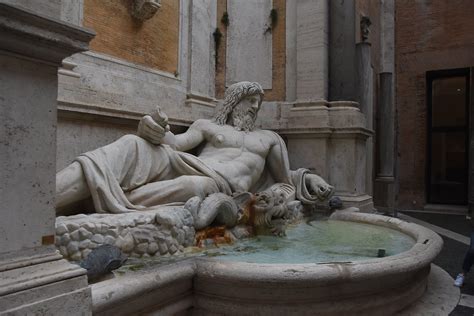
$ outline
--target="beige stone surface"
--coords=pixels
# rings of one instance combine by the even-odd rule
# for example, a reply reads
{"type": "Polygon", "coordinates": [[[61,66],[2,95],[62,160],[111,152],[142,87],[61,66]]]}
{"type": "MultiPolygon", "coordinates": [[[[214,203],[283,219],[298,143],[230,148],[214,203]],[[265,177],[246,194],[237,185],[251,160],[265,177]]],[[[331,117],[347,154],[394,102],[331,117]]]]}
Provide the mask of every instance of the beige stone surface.
{"type": "Polygon", "coordinates": [[[320,99],[320,101],[268,104],[264,105],[258,122],[261,127],[275,130],[287,140],[289,155],[290,166],[295,169],[303,166],[312,170],[327,179],[335,188],[335,195],[340,196],[347,206],[355,206],[370,212],[373,208],[372,198],[368,193],[368,188],[366,184],[367,156],[366,147],[367,139],[372,135],[373,131],[366,128],[366,117],[358,108],[356,102],[328,102],[320,99]]]}

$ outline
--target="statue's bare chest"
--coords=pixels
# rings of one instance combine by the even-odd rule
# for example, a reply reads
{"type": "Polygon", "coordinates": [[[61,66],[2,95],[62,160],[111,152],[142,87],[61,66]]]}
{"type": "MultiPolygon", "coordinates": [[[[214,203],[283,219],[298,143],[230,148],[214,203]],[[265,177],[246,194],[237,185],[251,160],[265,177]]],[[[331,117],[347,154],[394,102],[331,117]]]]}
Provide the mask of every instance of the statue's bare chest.
{"type": "Polygon", "coordinates": [[[257,131],[251,132],[237,131],[234,129],[223,129],[219,130],[215,130],[208,134],[208,142],[212,144],[213,147],[218,148],[233,148],[242,150],[246,151],[263,156],[266,156],[271,146],[271,139],[266,135],[261,132],[257,131]]]}

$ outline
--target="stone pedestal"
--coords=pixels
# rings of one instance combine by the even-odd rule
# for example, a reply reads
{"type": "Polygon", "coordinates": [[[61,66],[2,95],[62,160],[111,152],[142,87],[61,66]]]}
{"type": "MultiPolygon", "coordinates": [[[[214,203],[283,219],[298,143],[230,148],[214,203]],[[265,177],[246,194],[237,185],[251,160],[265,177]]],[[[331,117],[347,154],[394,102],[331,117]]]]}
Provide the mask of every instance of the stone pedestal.
{"type": "MultiPolygon", "coordinates": [[[[281,118],[278,126],[272,126],[276,131],[287,139],[290,166],[293,170],[301,167],[308,168],[321,176],[336,188],[335,195],[341,198],[345,207],[353,206],[358,207],[363,211],[373,211],[372,197],[368,194],[366,181],[367,165],[367,156],[366,145],[368,137],[372,136],[372,131],[366,128],[365,116],[361,113],[356,102],[335,102],[319,101],[314,102],[283,104],[281,108],[281,118]]],[[[271,128],[264,125],[263,128],[271,128]]]]}
{"type": "Polygon", "coordinates": [[[63,260],[54,247],[55,223],[54,195],[55,191],[57,70],[64,58],[77,52],[86,50],[94,34],[89,31],[38,14],[23,7],[0,3],[0,106],[0,161],[2,165],[0,180],[0,207],[2,218],[0,225],[0,314],[16,313],[23,314],[89,314],[91,301],[84,270],[63,260]]]}

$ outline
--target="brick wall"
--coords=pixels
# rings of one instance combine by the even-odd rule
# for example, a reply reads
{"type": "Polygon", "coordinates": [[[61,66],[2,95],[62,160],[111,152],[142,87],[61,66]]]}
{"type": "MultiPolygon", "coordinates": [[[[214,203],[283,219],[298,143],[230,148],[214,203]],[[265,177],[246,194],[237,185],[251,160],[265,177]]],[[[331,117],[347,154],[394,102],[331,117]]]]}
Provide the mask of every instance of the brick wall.
{"type": "Polygon", "coordinates": [[[474,66],[474,0],[396,0],[395,15],[396,102],[399,128],[398,141],[399,169],[399,189],[398,208],[421,209],[426,202],[425,189],[425,179],[427,151],[427,115],[426,92],[426,71],[459,68],[474,66]]]}
{"type": "Polygon", "coordinates": [[[84,26],[92,29],[98,34],[90,44],[91,50],[109,55],[166,72],[173,73],[177,72],[178,62],[179,32],[179,0],[161,1],[161,7],[152,18],[144,22],[138,21],[131,17],[130,10],[133,0],[84,0],[84,26]]]}

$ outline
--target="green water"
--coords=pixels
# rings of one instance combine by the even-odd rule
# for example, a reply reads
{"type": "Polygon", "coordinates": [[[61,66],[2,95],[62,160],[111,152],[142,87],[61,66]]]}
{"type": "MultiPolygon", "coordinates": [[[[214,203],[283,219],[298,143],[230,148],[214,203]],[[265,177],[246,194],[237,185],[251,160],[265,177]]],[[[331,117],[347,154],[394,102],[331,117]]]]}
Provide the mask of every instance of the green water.
{"type": "Polygon", "coordinates": [[[260,236],[238,242],[237,244],[207,251],[208,255],[224,260],[257,263],[311,263],[355,261],[377,257],[381,248],[387,257],[410,249],[416,243],[411,237],[395,230],[373,225],[359,223],[338,221],[317,221],[310,224],[302,223],[295,227],[290,227],[287,231],[287,237],[260,236]]]}
{"type": "Polygon", "coordinates": [[[380,249],[385,250],[385,256],[391,256],[408,250],[416,243],[411,237],[395,230],[373,225],[351,222],[329,220],[331,221],[315,221],[310,224],[302,223],[288,228],[286,237],[266,236],[260,236],[239,241],[231,245],[210,246],[204,249],[200,249],[195,247],[187,249],[185,253],[177,254],[170,256],[159,256],[147,258],[130,258],[125,265],[116,272],[120,274],[130,270],[134,271],[177,262],[187,258],[196,257],[213,257],[222,260],[256,263],[313,263],[336,262],[351,262],[365,259],[376,258],[380,249]]]}

